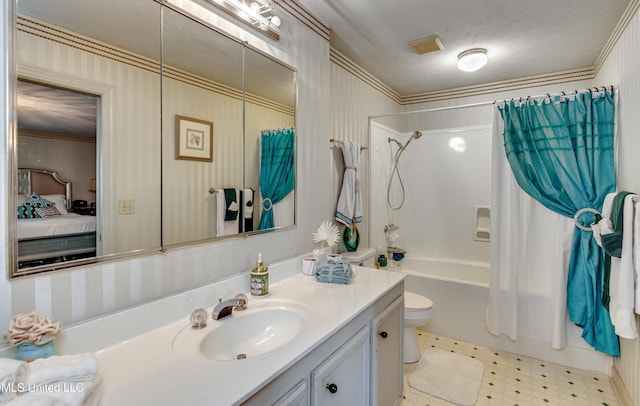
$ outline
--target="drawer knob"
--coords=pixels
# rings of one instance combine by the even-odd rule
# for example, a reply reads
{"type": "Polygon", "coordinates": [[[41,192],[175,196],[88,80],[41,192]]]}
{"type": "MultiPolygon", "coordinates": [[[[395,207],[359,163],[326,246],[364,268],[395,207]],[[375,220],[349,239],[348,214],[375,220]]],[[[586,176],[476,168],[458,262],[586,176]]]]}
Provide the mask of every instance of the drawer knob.
{"type": "Polygon", "coordinates": [[[329,390],[329,392],[333,394],[337,392],[338,388],[336,384],[335,383],[331,383],[326,385],[327,390],[329,390]]]}
{"type": "Polygon", "coordinates": [[[385,331],[383,331],[378,334],[384,339],[386,339],[388,337],[388,333],[385,331]]]}

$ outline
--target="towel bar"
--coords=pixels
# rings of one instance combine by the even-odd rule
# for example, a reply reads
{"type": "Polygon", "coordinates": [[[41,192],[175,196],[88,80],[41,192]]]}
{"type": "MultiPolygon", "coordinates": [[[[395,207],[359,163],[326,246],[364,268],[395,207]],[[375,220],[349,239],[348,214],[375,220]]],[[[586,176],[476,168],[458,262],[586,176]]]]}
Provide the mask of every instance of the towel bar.
{"type": "MultiPolygon", "coordinates": [[[[334,143],[340,145],[344,144],[343,143],[343,141],[331,138],[329,141],[331,142],[329,143],[334,143]]],[[[361,146],[360,148],[361,150],[365,150],[369,148],[366,146],[361,146]]]]}

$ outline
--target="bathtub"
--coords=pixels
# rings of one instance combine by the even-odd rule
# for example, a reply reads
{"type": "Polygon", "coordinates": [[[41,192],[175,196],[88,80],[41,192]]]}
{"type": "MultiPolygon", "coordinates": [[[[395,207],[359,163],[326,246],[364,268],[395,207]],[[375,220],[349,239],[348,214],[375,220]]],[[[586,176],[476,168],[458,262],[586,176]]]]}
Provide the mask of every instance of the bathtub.
{"type": "Polygon", "coordinates": [[[567,346],[564,350],[555,350],[546,342],[520,336],[516,341],[509,340],[505,335],[495,336],[489,333],[485,324],[489,290],[490,274],[489,264],[485,263],[407,257],[397,266],[392,261],[386,269],[406,273],[405,290],[425,296],[432,300],[434,304],[432,318],[421,329],[438,335],[445,336],[489,347],[578,368],[597,371],[610,376],[611,370],[611,358],[586,347],[567,346]]]}
{"type": "Polygon", "coordinates": [[[405,280],[405,290],[425,296],[432,300],[434,304],[433,317],[423,329],[436,334],[459,339],[478,344],[486,343],[490,338],[485,326],[485,316],[488,298],[488,290],[490,278],[490,269],[488,263],[442,260],[407,257],[398,265],[390,264],[389,269],[404,272],[407,276],[405,280]]]}

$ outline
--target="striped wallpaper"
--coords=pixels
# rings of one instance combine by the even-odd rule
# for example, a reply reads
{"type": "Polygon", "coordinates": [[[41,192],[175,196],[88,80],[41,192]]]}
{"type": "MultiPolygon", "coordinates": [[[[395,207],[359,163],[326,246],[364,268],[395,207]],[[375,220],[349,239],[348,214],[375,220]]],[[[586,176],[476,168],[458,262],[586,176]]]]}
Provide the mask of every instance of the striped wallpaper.
{"type": "MultiPolygon", "coordinates": [[[[629,20],[625,30],[619,33],[617,42],[611,48],[607,58],[602,63],[596,78],[598,83],[618,84],[620,88],[619,130],[621,135],[618,147],[618,189],[640,193],[640,158],[640,138],[639,134],[640,124],[640,77],[638,73],[640,69],[640,55],[637,51],[640,47],[640,15],[635,7],[636,12],[629,20]]],[[[640,339],[633,340],[621,339],[621,357],[615,360],[614,364],[628,391],[634,404],[640,406],[640,339]]],[[[636,321],[640,327],[640,317],[636,316],[636,321]]]]}
{"type": "MultiPolygon", "coordinates": [[[[551,76],[542,84],[537,78],[511,85],[451,92],[452,98],[438,95],[416,95],[405,100],[334,50],[330,50],[328,42],[329,29],[293,0],[275,0],[285,11],[280,44],[274,46],[240,28],[230,32],[240,38],[248,38],[251,44],[277,56],[298,70],[298,91],[297,128],[298,140],[297,226],[295,230],[242,239],[234,239],[171,251],[165,253],[11,281],[0,279],[0,325],[6,325],[12,313],[36,310],[70,324],[164,296],[248,270],[258,249],[271,261],[308,251],[312,247],[310,236],[321,220],[333,217],[342,172],[340,150],[329,145],[328,138],[358,141],[367,145],[368,116],[446,105],[452,105],[540,93],[545,89],[562,90],[568,87],[587,87],[593,84],[619,84],[623,102],[623,134],[633,134],[632,130],[638,127],[635,111],[639,104],[640,84],[635,74],[638,63],[636,52],[640,38],[638,17],[635,10],[606,51],[596,67],[551,76]],[[329,170],[330,177],[317,176],[329,170]]],[[[640,348],[637,341],[622,343],[623,355],[615,364],[635,404],[640,404],[640,392],[638,371],[640,348]]],[[[620,158],[620,184],[627,188],[640,190],[633,151],[640,151],[637,137],[623,135],[621,143],[624,148],[620,158]]],[[[393,127],[404,131],[423,125],[418,117],[394,122],[393,127]]],[[[0,90],[6,95],[9,71],[6,58],[0,66],[0,90]]],[[[488,120],[480,108],[461,119],[479,124],[488,120]]],[[[6,128],[9,121],[8,98],[0,100],[2,126],[6,128]]],[[[450,125],[454,119],[459,127],[460,114],[439,117],[433,125],[450,125]]],[[[6,30],[0,30],[0,49],[6,56],[9,38],[6,30]]],[[[0,18],[5,22],[12,6],[3,1],[0,7],[0,18]]],[[[361,172],[362,184],[367,185],[366,172],[368,161],[364,153],[361,172]]],[[[5,173],[0,184],[6,190],[8,180],[5,173]]],[[[1,234],[0,243],[7,247],[6,234],[1,234]]],[[[6,227],[7,217],[1,216],[0,227],[6,227]]],[[[7,213],[7,203],[0,200],[0,207],[7,213]]],[[[3,143],[3,159],[7,160],[6,147],[3,143]]],[[[369,234],[365,222],[363,236],[369,234]]]]}
{"type": "MultiPolygon", "coordinates": [[[[330,152],[325,137],[329,130],[329,90],[325,85],[329,79],[329,46],[327,41],[291,16],[283,15],[283,38],[277,44],[225,22],[229,34],[242,39],[264,52],[275,56],[296,69],[298,85],[296,116],[297,148],[300,157],[312,157],[299,160],[297,168],[297,225],[295,229],[258,235],[247,238],[234,238],[176,249],[153,255],[135,256],[116,261],[9,280],[6,260],[2,261],[0,283],[0,326],[7,326],[13,314],[34,311],[52,317],[66,326],[173,294],[247,271],[254,265],[257,253],[261,251],[266,262],[270,263],[311,251],[313,244],[311,235],[319,223],[331,214],[324,197],[329,194],[329,181],[317,178],[317,174],[325,171],[330,152]]],[[[120,196],[139,199],[138,205],[150,197],[159,196],[159,159],[153,160],[147,157],[160,157],[160,147],[157,139],[149,142],[126,139],[127,135],[137,132],[149,133],[149,138],[160,137],[160,118],[154,114],[158,106],[150,106],[142,113],[134,107],[146,107],[143,96],[150,94],[159,101],[159,80],[157,73],[137,67],[124,68],[111,58],[98,55],[93,58],[81,57],[78,49],[69,50],[38,37],[29,39],[30,44],[43,56],[40,66],[60,69],[66,63],[76,67],[76,73],[106,81],[117,87],[116,77],[123,79],[125,100],[130,98],[131,106],[119,107],[138,119],[139,127],[123,126],[113,121],[113,131],[123,135],[116,145],[130,150],[117,152],[136,154],[139,159],[117,166],[121,156],[114,157],[114,165],[130,179],[106,185],[120,196]],[[134,181],[141,174],[157,174],[150,186],[135,186],[134,181]],[[140,195],[136,194],[143,187],[148,187],[140,195]],[[71,63],[80,57],[80,64],[71,63]]],[[[8,133],[12,122],[12,102],[8,91],[10,80],[10,24],[2,24],[0,30],[0,95],[0,126],[8,133]]],[[[269,127],[292,126],[291,108],[273,105],[250,95],[251,103],[246,109],[255,127],[269,127]]],[[[117,224],[117,230],[125,233],[123,240],[114,242],[118,247],[159,235],[159,229],[131,225],[124,221],[117,224]]],[[[0,163],[0,189],[9,190],[9,166],[8,143],[2,143],[0,163]]],[[[0,227],[7,228],[8,216],[13,214],[5,199],[0,199],[0,227]]],[[[0,21],[11,21],[13,2],[0,2],[0,21]]],[[[12,246],[5,233],[0,233],[1,252],[6,253],[12,246]]],[[[158,241],[151,241],[151,245],[158,246],[158,241]]],[[[210,298],[213,305],[218,298],[210,298]]],[[[238,109],[230,104],[229,109],[238,109]]]]}

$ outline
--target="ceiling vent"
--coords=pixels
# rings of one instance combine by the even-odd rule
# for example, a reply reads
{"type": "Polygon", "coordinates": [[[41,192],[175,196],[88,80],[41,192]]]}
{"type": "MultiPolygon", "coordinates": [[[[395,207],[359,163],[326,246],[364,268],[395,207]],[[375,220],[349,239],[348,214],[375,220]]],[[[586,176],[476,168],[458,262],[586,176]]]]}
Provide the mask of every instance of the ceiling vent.
{"type": "Polygon", "coordinates": [[[431,52],[438,51],[444,49],[444,47],[440,39],[436,34],[432,36],[412,41],[409,42],[409,45],[414,49],[417,54],[423,54],[431,52]]]}

